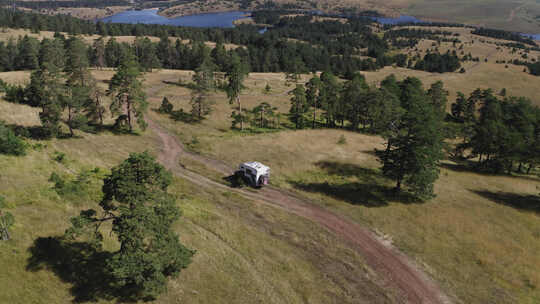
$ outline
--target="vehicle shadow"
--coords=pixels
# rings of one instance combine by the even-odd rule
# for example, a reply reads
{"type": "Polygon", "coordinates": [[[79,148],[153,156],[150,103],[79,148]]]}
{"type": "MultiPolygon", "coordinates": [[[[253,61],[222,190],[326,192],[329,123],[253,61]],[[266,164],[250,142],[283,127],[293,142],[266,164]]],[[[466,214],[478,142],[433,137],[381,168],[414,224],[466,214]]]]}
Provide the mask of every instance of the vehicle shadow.
{"type": "Polygon", "coordinates": [[[368,207],[381,207],[386,206],[391,202],[398,202],[406,204],[422,202],[415,196],[406,192],[397,192],[394,187],[387,184],[387,181],[378,171],[353,164],[327,161],[322,161],[315,164],[321,169],[330,176],[329,180],[336,180],[339,182],[316,182],[318,183],[291,181],[291,184],[297,189],[304,191],[315,193],[321,193],[354,205],[362,205],[368,207]],[[343,177],[355,177],[359,180],[354,182],[349,182],[343,179],[343,177]]]}

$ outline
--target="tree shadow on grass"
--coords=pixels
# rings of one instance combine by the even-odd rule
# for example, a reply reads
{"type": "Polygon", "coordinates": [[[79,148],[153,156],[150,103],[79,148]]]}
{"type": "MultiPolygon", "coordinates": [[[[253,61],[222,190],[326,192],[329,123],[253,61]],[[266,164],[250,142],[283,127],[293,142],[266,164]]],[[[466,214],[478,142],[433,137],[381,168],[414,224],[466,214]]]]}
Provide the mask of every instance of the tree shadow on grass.
{"type": "Polygon", "coordinates": [[[96,134],[100,134],[108,132],[114,135],[123,135],[140,136],[140,134],[135,131],[131,131],[130,132],[128,128],[120,128],[116,126],[113,124],[103,124],[103,125],[95,123],[91,123],[90,125],[89,123],[89,128],[83,131],[87,133],[96,134]]]}
{"type": "Polygon", "coordinates": [[[178,82],[172,81],[162,81],[162,83],[170,85],[173,85],[182,87],[190,89],[192,89],[196,88],[196,86],[195,84],[190,82],[188,83],[181,82],[177,81],[178,82]]]}
{"type": "Polygon", "coordinates": [[[368,207],[378,207],[387,206],[390,201],[408,204],[422,202],[415,196],[406,192],[396,192],[394,188],[385,184],[384,179],[376,170],[361,167],[357,165],[326,161],[322,161],[315,164],[329,175],[335,175],[341,177],[356,177],[360,180],[356,182],[332,183],[326,182],[319,183],[291,182],[294,187],[301,190],[309,192],[325,194],[337,199],[342,200],[354,205],[362,205],[368,207]]]}
{"type": "MultiPolygon", "coordinates": [[[[26,138],[36,140],[47,140],[53,138],[47,131],[44,127],[40,126],[22,126],[14,124],[11,124],[7,126],[13,130],[16,135],[26,138]]],[[[127,129],[120,129],[112,125],[89,124],[87,128],[79,130],[85,133],[95,134],[99,134],[109,132],[115,135],[129,135],[138,136],[139,134],[135,132],[131,132],[127,129]]],[[[66,132],[62,132],[55,137],[58,139],[67,139],[82,138],[82,136],[76,135],[72,136],[66,132]]]]}
{"type": "Polygon", "coordinates": [[[504,192],[478,191],[480,190],[469,190],[479,195],[496,203],[512,207],[521,210],[533,212],[540,214],[540,196],[532,195],[523,195],[514,193],[504,192]]]}
{"type": "Polygon", "coordinates": [[[40,140],[49,139],[50,137],[48,133],[46,131],[42,126],[24,126],[13,124],[9,124],[8,127],[13,130],[16,135],[26,138],[36,140],[40,140]]]}
{"type": "Polygon", "coordinates": [[[106,262],[111,256],[110,252],[97,250],[87,243],[83,242],[68,242],[59,237],[42,237],[35,240],[33,246],[29,248],[30,255],[26,267],[27,271],[34,272],[45,269],[53,271],[62,281],[72,284],[71,293],[74,297],[74,303],[94,302],[101,300],[115,300],[119,302],[134,302],[125,291],[114,287],[114,281],[111,276],[106,267],[106,262]]]}
{"type": "Polygon", "coordinates": [[[502,172],[497,173],[492,170],[480,167],[476,161],[466,160],[461,160],[454,163],[442,162],[439,167],[445,168],[449,170],[457,172],[472,173],[485,176],[513,176],[513,177],[526,179],[534,181],[540,181],[540,179],[532,174],[526,175],[525,173],[520,174],[514,173],[510,175],[508,173],[502,172]]]}

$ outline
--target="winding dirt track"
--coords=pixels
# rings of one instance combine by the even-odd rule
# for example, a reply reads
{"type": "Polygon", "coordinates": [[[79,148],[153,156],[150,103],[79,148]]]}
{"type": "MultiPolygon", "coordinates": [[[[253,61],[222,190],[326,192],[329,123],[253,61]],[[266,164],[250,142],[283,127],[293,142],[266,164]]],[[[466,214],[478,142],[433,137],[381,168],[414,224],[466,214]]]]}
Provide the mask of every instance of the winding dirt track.
{"type": "Polygon", "coordinates": [[[158,156],[158,161],[178,176],[186,179],[200,186],[234,192],[252,200],[277,207],[299,216],[310,220],[326,228],[340,237],[356,251],[363,256],[368,266],[376,272],[383,281],[382,287],[395,291],[398,295],[398,303],[450,303],[450,301],[430,278],[420,270],[403,254],[391,246],[386,245],[369,230],[346,218],[307,201],[289,192],[272,187],[267,187],[255,192],[232,188],[181,167],[179,160],[186,157],[203,162],[217,171],[227,174],[232,173],[232,169],[222,162],[217,160],[213,160],[184,150],[180,142],[166,130],[152,120],[147,119],[149,128],[159,136],[162,142],[162,148],[158,156]]]}

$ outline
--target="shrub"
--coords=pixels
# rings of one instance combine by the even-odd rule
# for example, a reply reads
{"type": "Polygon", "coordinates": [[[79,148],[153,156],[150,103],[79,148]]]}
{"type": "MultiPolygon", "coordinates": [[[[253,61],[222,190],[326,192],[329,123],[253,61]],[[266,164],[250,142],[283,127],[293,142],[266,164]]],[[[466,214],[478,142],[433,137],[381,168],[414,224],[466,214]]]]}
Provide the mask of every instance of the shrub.
{"type": "Polygon", "coordinates": [[[66,163],[67,159],[65,153],[60,152],[56,151],[57,152],[54,152],[53,160],[59,163],[64,164],[66,163]]]}
{"type": "Polygon", "coordinates": [[[173,109],[173,105],[171,104],[167,98],[168,97],[164,97],[162,101],[161,105],[158,111],[162,113],[166,113],[168,114],[172,113],[173,109]]]}
{"type": "Polygon", "coordinates": [[[25,142],[20,138],[0,120],[0,154],[17,155],[25,155],[27,146],[25,142]]]}

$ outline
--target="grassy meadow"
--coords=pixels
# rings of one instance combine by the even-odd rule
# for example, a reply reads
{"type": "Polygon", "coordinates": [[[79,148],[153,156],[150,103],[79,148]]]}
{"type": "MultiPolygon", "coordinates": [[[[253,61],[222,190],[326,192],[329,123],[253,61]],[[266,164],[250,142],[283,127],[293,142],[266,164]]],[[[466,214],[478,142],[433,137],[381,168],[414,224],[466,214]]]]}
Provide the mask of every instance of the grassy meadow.
{"type": "MultiPolygon", "coordinates": [[[[377,286],[378,275],[364,265],[362,258],[329,232],[311,222],[277,209],[251,202],[233,193],[216,190],[204,190],[182,179],[175,179],[168,191],[176,194],[184,217],[174,226],[185,246],[197,250],[192,263],[177,279],[170,280],[167,292],[154,303],[255,303],[359,303],[395,303],[393,292],[377,286]]],[[[109,169],[127,157],[129,153],[147,150],[155,156],[159,151],[160,144],[158,136],[148,131],[137,135],[117,135],[107,132],[97,134],[79,133],[72,139],[60,139],[41,142],[29,141],[33,147],[25,157],[0,156],[0,192],[9,204],[9,210],[15,217],[16,223],[12,230],[12,240],[0,244],[0,285],[4,286],[0,295],[0,303],[60,303],[96,301],[100,303],[115,303],[100,282],[98,269],[92,266],[93,256],[83,248],[61,246],[55,242],[68,226],[70,217],[87,208],[96,208],[100,197],[100,178],[106,175],[109,169]],[[82,171],[93,172],[83,195],[59,195],[48,178],[54,172],[71,181],[82,171]]],[[[39,124],[38,111],[27,106],[9,103],[0,99],[0,118],[10,124],[31,126],[39,124]]],[[[0,74],[1,79],[17,82],[21,73],[0,74]]],[[[107,234],[104,248],[111,250],[117,247],[117,242],[107,234]]],[[[94,74],[100,80],[110,79],[112,71],[99,71],[94,74]]],[[[148,75],[150,80],[167,76],[167,70],[148,75]]]]}
{"type": "MultiPolygon", "coordinates": [[[[437,198],[425,203],[417,203],[408,196],[395,197],[391,192],[392,183],[381,176],[373,151],[385,142],[379,137],[337,129],[302,130],[298,131],[283,129],[279,132],[245,133],[229,130],[231,108],[222,92],[214,95],[215,109],[208,119],[196,124],[177,122],[162,114],[150,113],[153,118],[181,138],[189,149],[224,161],[232,167],[243,161],[259,160],[272,168],[272,184],[291,190],[309,198],[315,203],[347,216],[367,226],[412,257],[416,262],[442,285],[447,292],[465,303],[537,303],[540,298],[539,288],[540,276],[536,270],[540,267],[540,260],[537,254],[540,249],[540,224],[537,211],[538,199],[532,197],[540,192],[540,179],[535,177],[515,177],[477,174],[447,160],[442,167],[440,177],[436,185],[437,198]],[[345,143],[338,143],[343,135],[345,143]]],[[[496,92],[505,86],[510,94],[530,96],[536,104],[534,77],[501,65],[482,63],[473,72],[462,74],[456,73],[438,74],[388,67],[378,72],[365,73],[368,82],[375,83],[393,72],[400,78],[417,75],[426,85],[439,79],[444,81],[452,100],[458,90],[468,93],[488,81],[496,92]]],[[[253,74],[247,80],[248,88],[241,97],[244,107],[251,108],[265,100],[286,114],[289,107],[287,91],[282,74],[253,74]],[[273,88],[269,94],[264,94],[263,90],[267,83],[273,88]]],[[[156,109],[164,95],[179,109],[189,110],[189,89],[175,85],[167,85],[150,99],[156,109]]],[[[148,76],[148,83],[156,87],[164,79],[189,79],[190,71],[163,71],[148,76]]],[[[180,159],[188,168],[214,177],[220,174],[188,159],[180,159]]]]}
{"type": "MultiPolygon", "coordinates": [[[[175,135],[192,151],[221,160],[232,167],[243,161],[258,160],[272,167],[272,185],[293,191],[313,202],[369,227],[381,237],[403,251],[442,286],[445,292],[459,303],[540,303],[540,224],[536,196],[540,191],[540,179],[532,176],[500,176],[475,173],[449,161],[444,162],[436,188],[437,198],[425,203],[417,203],[409,197],[391,195],[392,183],[381,176],[373,151],[384,143],[381,137],[338,129],[292,130],[286,114],[291,106],[283,73],[251,73],[246,81],[247,88],[241,95],[243,107],[250,109],[265,101],[282,113],[280,130],[256,129],[244,133],[231,130],[231,107],[222,91],[213,94],[214,110],[208,118],[198,123],[176,121],[155,111],[165,96],[178,109],[190,110],[191,90],[178,82],[190,82],[192,71],[156,70],[144,76],[150,105],[147,115],[175,135]],[[265,93],[266,84],[272,88],[265,93]]],[[[169,290],[155,303],[392,303],[397,301],[392,292],[378,287],[378,274],[365,266],[361,258],[332,234],[311,222],[277,209],[251,202],[232,193],[200,188],[182,179],[175,179],[170,191],[178,195],[184,217],[174,226],[183,243],[197,251],[192,264],[169,284],[169,290]]],[[[85,287],[87,283],[96,291],[98,304],[114,302],[94,279],[97,273],[68,267],[66,261],[47,255],[40,246],[46,238],[60,236],[68,225],[69,218],[85,208],[96,208],[99,197],[100,178],[132,152],[148,150],[156,156],[160,148],[159,137],[150,131],[136,135],[116,135],[106,131],[96,134],[78,133],[76,138],[40,142],[28,140],[32,148],[25,157],[0,156],[0,193],[5,196],[16,219],[12,240],[0,245],[0,286],[7,286],[0,295],[0,303],[65,303],[86,298],[85,287]],[[90,171],[97,167],[101,168],[94,173],[84,196],[60,196],[48,178],[54,172],[72,180],[82,171],[90,171]]],[[[492,88],[496,93],[506,87],[508,95],[526,96],[539,106],[538,90],[540,79],[524,72],[522,66],[495,64],[496,60],[521,58],[506,48],[497,49],[492,40],[463,32],[464,52],[482,60],[463,64],[467,72],[441,74],[391,67],[375,72],[362,72],[370,84],[375,85],[386,76],[394,73],[399,80],[411,75],[420,78],[426,87],[437,80],[442,80],[453,101],[458,91],[468,94],[477,88],[492,88]]],[[[37,109],[0,100],[0,119],[8,123],[31,127],[39,124],[37,109]]],[[[221,181],[222,174],[190,158],[180,158],[187,168],[221,181]]],[[[29,81],[29,72],[0,73],[0,80],[23,85],[29,81]]],[[[69,261],[84,262],[85,252],[57,248],[57,255],[69,261]]],[[[103,70],[92,72],[104,88],[115,71],[103,70]]],[[[433,42],[422,41],[416,52],[423,55],[433,42]]],[[[4,31],[0,36],[2,41],[24,33],[4,31]]],[[[114,249],[117,241],[108,237],[105,248],[114,249]]],[[[451,49],[451,45],[442,43],[440,50],[451,49]]]]}
{"type": "Polygon", "coordinates": [[[536,18],[540,13],[540,4],[538,1],[526,0],[516,0],[512,1],[502,0],[476,0],[472,1],[460,0],[406,0],[407,6],[403,11],[408,14],[415,16],[421,19],[462,23],[494,28],[531,33],[540,33],[540,21],[536,18]]]}

